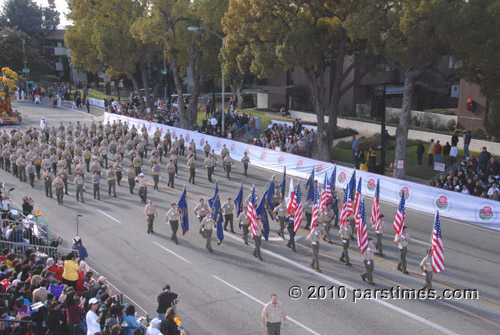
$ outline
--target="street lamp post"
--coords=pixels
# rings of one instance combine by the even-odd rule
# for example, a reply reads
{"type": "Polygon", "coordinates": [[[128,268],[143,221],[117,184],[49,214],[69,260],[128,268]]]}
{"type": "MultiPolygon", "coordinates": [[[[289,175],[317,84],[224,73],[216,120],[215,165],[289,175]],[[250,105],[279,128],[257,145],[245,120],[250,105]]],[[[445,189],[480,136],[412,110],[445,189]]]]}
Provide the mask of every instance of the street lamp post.
{"type": "MultiPolygon", "coordinates": [[[[25,40],[24,38],[14,37],[16,38],[20,40],[21,40],[22,44],[23,57],[24,67],[24,71],[26,79],[26,93],[28,93],[28,80],[29,72],[25,71],[27,70],[27,60],[25,50],[25,40]]],[[[6,38],[11,37],[7,34],[3,34],[2,37],[2,38],[6,38]]]]}
{"type": "MultiPolygon", "coordinates": [[[[222,85],[222,99],[221,103],[222,107],[222,135],[225,136],[225,82],[224,73],[222,69],[221,71],[222,85]]],[[[225,47],[224,42],[224,38],[217,33],[211,30],[201,27],[195,27],[191,26],[187,28],[190,31],[202,30],[210,32],[219,38],[222,42],[222,48],[224,51],[225,47]]]]}

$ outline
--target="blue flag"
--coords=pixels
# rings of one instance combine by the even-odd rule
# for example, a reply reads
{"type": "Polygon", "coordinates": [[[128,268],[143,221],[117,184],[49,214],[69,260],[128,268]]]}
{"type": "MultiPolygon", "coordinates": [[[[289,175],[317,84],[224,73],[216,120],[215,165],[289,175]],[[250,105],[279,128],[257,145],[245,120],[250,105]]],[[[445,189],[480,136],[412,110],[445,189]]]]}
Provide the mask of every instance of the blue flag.
{"type": "Polygon", "coordinates": [[[331,177],[328,182],[329,182],[330,187],[333,197],[333,191],[335,190],[336,180],[336,171],[337,167],[335,166],[333,171],[331,177]]]}
{"type": "Polygon", "coordinates": [[[220,200],[218,192],[218,188],[216,188],[216,192],[214,196],[211,200],[213,200],[212,205],[211,203],[212,215],[211,213],[212,218],[215,222],[216,226],[217,240],[218,245],[222,244],[221,243],[224,238],[223,227],[222,222],[223,224],[223,218],[220,200]]]}
{"type": "Polygon", "coordinates": [[[268,189],[266,193],[266,200],[269,204],[269,205],[273,210],[274,208],[274,207],[271,202],[271,199],[275,192],[275,182],[274,184],[275,179],[274,174],[270,182],[268,189]]]}
{"type": "Polygon", "coordinates": [[[354,169],[354,171],[350,181],[349,188],[349,196],[352,202],[353,204],[354,202],[356,187],[356,174],[354,169]]]}
{"type": "Polygon", "coordinates": [[[257,215],[260,216],[263,224],[263,230],[262,234],[267,242],[268,239],[269,233],[269,221],[268,217],[269,205],[268,207],[269,202],[267,200],[267,191],[266,191],[259,204],[259,205],[256,210],[257,215]]]}
{"type": "Polygon", "coordinates": [[[315,194],[314,185],[314,166],[313,168],[305,186],[305,187],[307,191],[307,198],[315,199],[314,198],[314,192],[315,194]]]}
{"type": "Polygon", "coordinates": [[[180,213],[181,222],[181,226],[183,234],[184,235],[188,232],[189,228],[188,213],[188,209],[186,195],[186,187],[185,187],[180,199],[178,203],[178,209],[180,213]]]}
{"type": "Polygon", "coordinates": [[[240,189],[238,194],[234,201],[237,213],[237,216],[238,218],[242,211],[243,213],[243,200],[244,202],[243,195],[243,184],[241,183],[240,189]]]}
{"type": "Polygon", "coordinates": [[[280,199],[284,199],[285,198],[286,178],[286,165],[284,168],[283,174],[283,178],[281,184],[281,188],[280,193],[281,191],[280,198],[280,199]]]}
{"type": "Polygon", "coordinates": [[[213,208],[214,203],[216,199],[218,196],[218,183],[216,180],[216,185],[215,189],[214,196],[208,200],[209,204],[210,207],[213,208]]]}
{"type": "Polygon", "coordinates": [[[268,189],[265,194],[267,206],[267,211],[271,217],[272,220],[274,220],[274,216],[272,212],[273,211],[275,206],[272,203],[271,199],[275,192],[275,189],[274,176],[273,176],[269,185],[268,189]]]}

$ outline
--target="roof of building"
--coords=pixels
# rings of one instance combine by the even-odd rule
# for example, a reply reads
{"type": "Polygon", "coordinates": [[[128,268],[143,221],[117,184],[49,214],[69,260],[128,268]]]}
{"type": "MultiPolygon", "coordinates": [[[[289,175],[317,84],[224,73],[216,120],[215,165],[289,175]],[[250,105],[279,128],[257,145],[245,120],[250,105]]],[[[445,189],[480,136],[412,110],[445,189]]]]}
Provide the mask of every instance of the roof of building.
{"type": "Polygon", "coordinates": [[[45,36],[45,39],[50,40],[59,40],[63,41],[66,30],[64,29],[56,29],[52,31],[45,36]]]}

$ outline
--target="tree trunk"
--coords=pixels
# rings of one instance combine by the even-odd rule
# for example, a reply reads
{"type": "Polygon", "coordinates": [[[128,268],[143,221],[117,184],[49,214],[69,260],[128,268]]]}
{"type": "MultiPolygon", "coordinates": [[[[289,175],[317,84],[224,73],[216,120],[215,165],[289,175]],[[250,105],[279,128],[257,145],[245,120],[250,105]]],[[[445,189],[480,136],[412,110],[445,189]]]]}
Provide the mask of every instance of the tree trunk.
{"type": "Polygon", "coordinates": [[[142,115],[144,113],[145,107],[144,101],[140,93],[140,88],[137,80],[132,72],[128,72],[126,73],[130,80],[132,81],[135,91],[138,92],[139,96],[140,96],[139,100],[141,112],[142,115]]]}
{"type": "Polygon", "coordinates": [[[181,122],[181,128],[183,124],[183,119],[185,119],[185,114],[183,94],[182,83],[179,73],[178,65],[177,63],[178,51],[174,49],[169,48],[170,58],[171,56],[171,61],[172,73],[178,97],[178,109],[181,122]]]}
{"type": "MultiPolygon", "coordinates": [[[[151,100],[150,90],[149,85],[149,80],[146,66],[144,62],[140,60],[139,65],[139,66],[141,73],[142,80],[144,89],[144,94],[146,101],[146,107],[150,109],[149,112],[152,113],[154,108],[154,106],[151,100]]],[[[142,90],[140,94],[142,97],[142,90]]]]}
{"type": "Polygon", "coordinates": [[[188,109],[184,119],[181,118],[181,127],[186,129],[190,129],[197,121],[198,106],[200,90],[200,77],[199,66],[201,54],[200,49],[196,42],[201,35],[202,31],[200,30],[193,38],[191,42],[190,52],[191,60],[192,79],[193,79],[194,86],[191,92],[191,99],[189,103],[188,109]]]}
{"type": "Polygon", "coordinates": [[[406,155],[406,151],[408,134],[408,130],[411,118],[411,108],[413,95],[417,74],[412,70],[406,70],[405,77],[403,99],[399,124],[396,130],[396,144],[393,177],[400,179],[404,179],[405,175],[406,155]],[[403,161],[403,168],[398,168],[398,161],[403,161]]]}
{"type": "Polygon", "coordinates": [[[317,117],[317,127],[316,142],[313,148],[313,158],[325,161],[330,162],[331,158],[331,143],[328,142],[328,133],[326,129],[324,117],[325,108],[324,99],[324,79],[325,67],[321,65],[310,68],[304,69],[309,87],[311,91],[311,96],[314,112],[317,117]]]}

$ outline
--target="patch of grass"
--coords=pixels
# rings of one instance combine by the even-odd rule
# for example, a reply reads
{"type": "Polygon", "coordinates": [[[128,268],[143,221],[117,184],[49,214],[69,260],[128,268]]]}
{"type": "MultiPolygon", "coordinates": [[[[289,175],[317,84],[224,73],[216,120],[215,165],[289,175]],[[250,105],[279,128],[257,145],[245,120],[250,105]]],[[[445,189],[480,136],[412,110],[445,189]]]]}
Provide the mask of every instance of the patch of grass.
{"type": "MultiPolygon", "coordinates": [[[[261,117],[262,130],[263,129],[267,129],[268,126],[271,120],[277,120],[284,121],[293,122],[293,119],[282,118],[276,112],[276,115],[268,114],[261,112],[256,111],[253,109],[244,109],[238,112],[239,113],[251,114],[257,117],[261,117]]],[[[197,122],[201,127],[201,123],[203,119],[205,119],[206,115],[205,111],[201,112],[198,112],[197,118],[197,122]]]]}
{"type": "MultiPolygon", "coordinates": [[[[90,89],[88,91],[88,97],[93,98],[100,100],[103,100],[107,98],[112,98],[116,100],[118,100],[118,98],[117,96],[109,95],[109,96],[102,92],[90,89]]],[[[74,94],[76,90],[72,90],[71,93],[71,99],[69,100],[73,100],[74,94]]],[[[83,90],[80,89],[79,91],[83,94],[83,90]]],[[[123,96],[120,97],[123,98],[123,96]]]]}

